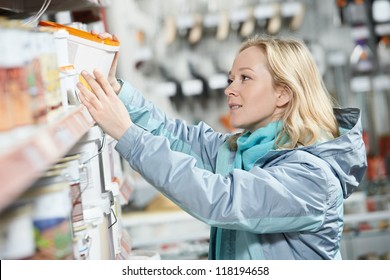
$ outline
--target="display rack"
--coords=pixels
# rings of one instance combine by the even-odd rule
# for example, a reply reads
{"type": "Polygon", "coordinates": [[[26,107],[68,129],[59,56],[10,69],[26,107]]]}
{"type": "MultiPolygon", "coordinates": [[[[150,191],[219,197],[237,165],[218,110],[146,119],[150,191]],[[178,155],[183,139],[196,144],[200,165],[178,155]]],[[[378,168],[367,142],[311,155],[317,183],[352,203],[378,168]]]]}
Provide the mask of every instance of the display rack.
{"type": "Polygon", "coordinates": [[[350,224],[368,221],[372,222],[381,220],[390,219],[390,212],[389,210],[386,210],[382,211],[378,211],[365,213],[351,214],[345,215],[344,220],[345,224],[350,224]]]}
{"type": "Polygon", "coordinates": [[[382,258],[386,260],[388,259],[388,254],[390,247],[390,229],[377,229],[365,231],[344,233],[340,248],[343,259],[347,260],[366,259],[380,259],[382,258]]]}
{"type": "Polygon", "coordinates": [[[10,204],[31,185],[34,180],[38,179],[42,172],[54,163],[75,145],[79,140],[93,125],[94,121],[87,110],[84,106],[79,106],[71,109],[57,120],[46,126],[38,127],[30,134],[16,143],[12,143],[10,147],[0,152],[0,177],[2,180],[0,190],[0,211],[10,204]]]}
{"type": "Polygon", "coordinates": [[[192,216],[181,210],[174,210],[176,211],[146,212],[122,213],[122,225],[132,237],[132,244],[133,248],[141,248],[151,246],[157,246],[162,244],[175,243],[186,241],[208,239],[210,230],[209,226],[193,218],[192,216]]]}
{"type": "MultiPolygon", "coordinates": [[[[50,177],[50,179],[57,178],[69,185],[72,202],[72,208],[66,228],[72,229],[65,234],[71,233],[71,238],[72,256],[66,254],[66,258],[79,260],[90,259],[127,259],[132,247],[126,233],[122,229],[121,223],[120,194],[128,195],[131,190],[126,189],[126,182],[122,182],[122,168],[119,156],[114,149],[115,141],[104,134],[96,124],[89,112],[83,105],[66,105],[63,98],[61,107],[49,107],[43,118],[25,125],[17,125],[0,132],[0,176],[2,185],[0,187],[0,212],[2,220],[2,235],[6,246],[2,246],[0,253],[2,259],[56,259],[57,255],[41,256],[42,250],[36,241],[36,236],[40,234],[34,224],[37,218],[35,211],[40,202],[35,196],[30,202],[32,211],[23,212],[24,216],[9,217],[9,213],[20,212],[19,199],[43,177],[46,171],[57,167],[57,163],[71,155],[78,158],[66,164],[61,164],[61,174],[50,177]],[[19,227],[14,227],[15,223],[23,223],[25,235],[18,235],[19,227]],[[32,242],[26,245],[26,238],[32,242]],[[77,218],[73,215],[77,211],[77,218]]],[[[102,8],[110,4],[110,0],[71,0],[67,1],[51,0],[12,0],[0,0],[0,16],[10,17],[10,19],[27,19],[30,24],[41,16],[43,11],[49,14],[59,11],[75,11],[83,9],[102,8]],[[34,18],[28,18],[34,14],[34,18]]],[[[46,228],[53,240],[63,233],[57,225],[50,222],[50,227],[46,228]]],[[[56,244],[48,242],[50,250],[57,250],[56,244]]],[[[77,90],[73,87],[66,92],[77,90]]],[[[22,21],[14,21],[20,25],[22,21]]],[[[48,78],[42,74],[42,79],[48,78]]],[[[13,113],[19,113],[17,109],[13,113]]]]}
{"type": "MultiPolygon", "coordinates": [[[[65,1],[59,0],[51,0],[50,4],[46,11],[51,12],[61,11],[68,10],[77,10],[86,8],[101,7],[106,5],[110,1],[104,0],[106,1],[92,0],[69,0],[65,1]]],[[[45,1],[43,0],[0,0],[0,8],[11,10],[17,13],[36,12],[40,10],[45,1]]]]}

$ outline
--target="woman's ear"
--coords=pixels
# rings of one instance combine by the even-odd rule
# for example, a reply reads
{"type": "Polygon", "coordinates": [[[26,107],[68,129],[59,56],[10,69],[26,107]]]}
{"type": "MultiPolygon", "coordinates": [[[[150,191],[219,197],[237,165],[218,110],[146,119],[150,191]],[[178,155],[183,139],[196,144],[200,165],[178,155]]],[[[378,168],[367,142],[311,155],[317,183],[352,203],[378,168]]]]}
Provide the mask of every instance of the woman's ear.
{"type": "Polygon", "coordinates": [[[282,107],[289,103],[292,97],[292,93],[289,87],[282,85],[277,88],[277,105],[278,107],[282,107]]]}

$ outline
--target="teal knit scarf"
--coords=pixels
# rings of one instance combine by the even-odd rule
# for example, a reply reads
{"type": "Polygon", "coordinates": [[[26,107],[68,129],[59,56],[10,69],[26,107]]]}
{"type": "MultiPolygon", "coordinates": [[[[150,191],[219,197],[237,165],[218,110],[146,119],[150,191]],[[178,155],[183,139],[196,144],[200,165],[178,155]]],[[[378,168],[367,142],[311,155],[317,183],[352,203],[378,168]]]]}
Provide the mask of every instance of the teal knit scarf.
{"type": "Polygon", "coordinates": [[[275,149],[275,141],[282,128],[282,121],[277,121],[269,123],[267,126],[258,129],[252,133],[248,131],[242,135],[237,139],[237,151],[235,157],[234,164],[234,168],[244,169],[248,171],[252,168],[256,161],[263,157],[266,153],[272,149],[275,149]]]}

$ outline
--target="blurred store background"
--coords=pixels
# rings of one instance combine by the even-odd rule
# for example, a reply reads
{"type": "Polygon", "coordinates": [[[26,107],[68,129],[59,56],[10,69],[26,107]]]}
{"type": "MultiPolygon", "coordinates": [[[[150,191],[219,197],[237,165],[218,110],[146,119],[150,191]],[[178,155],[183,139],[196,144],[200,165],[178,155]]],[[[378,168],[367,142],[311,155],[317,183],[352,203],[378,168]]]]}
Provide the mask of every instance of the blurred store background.
{"type": "Polygon", "coordinates": [[[155,100],[174,116],[181,116],[194,124],[203,119],[217,129],[230,130],[224,101],[223,90],[226,85],[226,75],[229,70],[236,51],[243,39],[256,33],[283,36],[293,36],[304,40],[312,51],[328,89],[341,107],[355,106],[361,108],[369,165],[366,178],[359,191],[345,202],[346,224],[343,245],[343,254],[346,259],[388,258],[390,239],[389,235],[390,203],[389,167],[390,145],[390,8],[390,1],[318,1],[268,1],[227,1],[223,0],[205,1],[193,1],[173,0],[167,1],[143,0],[139,1],[123,1],[108,9],[107,16],[117,15],[114,20],[108,22],[110,32],[117,33],[129,51],[122,52],[119,71],[120,75],[140,88],[150,99],[155,100]]]}

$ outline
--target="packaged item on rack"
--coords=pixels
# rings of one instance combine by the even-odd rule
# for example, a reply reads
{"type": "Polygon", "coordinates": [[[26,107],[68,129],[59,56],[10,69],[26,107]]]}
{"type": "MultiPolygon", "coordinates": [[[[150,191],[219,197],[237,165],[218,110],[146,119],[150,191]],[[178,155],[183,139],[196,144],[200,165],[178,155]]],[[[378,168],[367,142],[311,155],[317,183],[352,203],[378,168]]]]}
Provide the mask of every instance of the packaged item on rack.
{"type": "Polygon", "coordinates": [[[132,239],[127,230],[123,229],[122,229],[120,242],[121,246],[120,252],[116,257],[117,260],[127,260],[129,257],[131,253],[132,249],[132,239]]]}
{"type": "Polygon", "coordinates": [[[5,43],[2,49],[2,55],[0,58],[0,67],[4,69],[5,73],[5,77],[4,90],[9,102],[9,109],[11,116],[11,128],[34,124],[33,123],[33,116],[31,108],[31,95],[29,94],[27,80],[28,66],[31,61],[31,50],[28,44],[28,33],[27,31],[14,28],[6,28],[2,31],[1,40],[3,42],[13,42],[11,43],[5,43]],[[23,49],[26,44],[27,48],[23,49]]]}
{"type": "Polygon", "coordinates": [[[353,1],[349,1],[348,5],[346,7],[348,22],[350,25],[354,26],[362,24],[366,24],[369,22],[368,11],[365,1],[366,0],[351,0],[353,1]]]}
{"type": "Polygon", "coordinates": [[[72,220],[73,246],[74,258],[78,260],[90,259],[89,255],[91,246],[92,238],[89,232],[91,229],[92,225],[84,220],[82,195],[81,184],[81,173],[83,170],[82,164],[80,161],[81,155],[77,153],[65,156],[57,162],[56,166],[67,164],[65,168],[60,171],[64,179],[65,178],[69,185],[72,202],[71,216],[72,220]]]}
{"type": "Polygon", "coordinates": [[[390,135],[382,135],[379,140],[379,151],[380,155],[384,157],[386,169],[386,172],[387,176],[390,176],[390,135]]]}
{"type": "Polygon", "coordinates": [[[33,116],[30,105],[31,105],[31,97],[28,93],[27,83],[27,78],[25,69],[22,65],[21,67],[17,67],[11,68],[6,69],[7,78],[6,88],[11,98],[11,109],[13,117],[15,127],[18,127],[26,125],[33,125],[33,116]]]}
{"type": "Polygon", "coordinates": [[[77,222],[77,224],[83,227],[85,226],[88,228],[78,231],[76,236],[81,236],[82,241],[87,234],[91,243],[89,245],[87,258],[92,260],[99,259],[113,259],[110,227],[111,223],[109,219],[111,212],[109,196],[106,196],[104,182],[102,175],[103,171],[101,165],[101,154],[105,146],[105,137],[99,127],[93,126],[84,137],[68,152],[71,154],[80,154],[80,180],[81,198],[83,209],[83,221],[77,222]]]}
{"type": "Polygon", "coordinates": [[[387,175],[386,172],[386,167],[385,158],[381,156],[369,156],[367,159],[367,177],[369,181],[378,181],[385,180],[387,175]]]}
{"type": "Polygon", "coordinates": [[[59,29],[53,32],[55,44],[58,66],[61,67],[69,65],[69,60],[68,49],[67,40],[69,36],[69,34],[66,30],[62,29],[59,29]]]}
{"type": "Polygon", "coordinates": [[[386,22],[390,21],[390,1],[386,0],[374,0],[372,4],[372,16],[374,21],[382,23],[382,22],[386,22]]]}
{"type": "Polygon", "coordinates": [[[76,71],[75,70],[73,65],[69,65],[61,67],[60,68],[61,90],[62,102],[62,103],[64,111],[68,110],[70,104],[71,105],[79,105],[80,103],[76,94],[76,84],[78,81],[78,75],[76,71]]]}
{"type": "Polygon", "coordinates": [[[375,60],[374,55],[372,51],[367,43],[365,39],[358,39],[350,57],[350,63],[353,71],[357,74],[372,72],[375,68],[375,60]]]}
{"type": "Polygon", "coordinates": [[[57,118],[62,111],[62,101],[60,81],[60,74],[57,57],[57,53],[55,44],[55,40],[54,36],[52,32],[38,32],[37,34],[40,44],[39,48],[41,49],[40,56],[41,67],[43,82],[44,80],[45,97],[48,110],[47,109],[48,114],[47,116],[49,121],[57,118]]]}
{"type": "Polygon", "coordinates": [[[33,256],[36,250],[34,239],[34,231],[32,215],[32,207],[31,203],[15,203],[1,213],[0,220],[0,259],[27,259],[33,256]]]}
{"type": "MultiPolygon", "coordinates": [[[[13,101],[13,96],[11,96],[8,83],[8,71],[10,67],[14,67],[16,66],[20,68],[23,63],[19,55],[15,60],[16,61],[11,61],[10,58],[13,54],[9,44],[2,44],[0,59],[0,67],[1,71],[0,75],[1,83],[0,95],[1,99],[0,112],[0,116],[2,120],[0,122],[0,130],[6,131],[11,129],[15,127],[14,122],[13,101]]],[[[0,32],[0,42],[8,42],[13,41],[13,38],[17,39],[16,38],[11,30],[5,27],[1,27],[0,32]]],[[[17,45],[18,41],[14,42],[17,45]]],[[[15,49],[18,47],[16,46],[15,49]]]]}
{"type": "Polygon", "coordinates": [[[377,50],[378,60],[380,70],[381,70],[386,73],[390,73],[390,35],[386,35],[388,36],[382,36],[379,41],[377,46],[377,50]]]}
{"type": "Polygon", "coordinates": [[[30,259],[48,259],[55,260],[74,259],[72,240],[71,207],[71,199],[69,185],[63,177],[60,170],[54,170],[47,173],[40,179],[23,195],[23,199],[33,202],[33,220],[35,232],[35,242],[37,251],[30,259]]]}
{"type": "MultiPolygon", "coordinates": [[[[41,21],[38,25],[59,29],[64,29],[69,33],[68,42],[69,63],[74,65],[76,72],[81,73],[84,69],[92,74],[94,69],[98,69],[106,76],[108,75],[114,56],[119,50],[119,42],[108,39],[101,39],[97,36],[85,31],[64,25],[46,21],[41,21]]],[[[83,80],[80,75],[80,81],[83,82],[83,80]]]]}
{"type": "Polygon", "coordinates": [[[74,255],[75,259],[80,260],[86,260],[90,259],[90,251],[92,243],[92,237],[90,233],[89,232],[91,229],[91,225],[87,224],[83,221],[81,221],[73,223],[73,239],[74,255]]]}
{"type": "Polygon", "coordinates": [[[7,92],[5,87],[6,83],[6,70],[0,66],[0,100],[1,98],[0,107],[0,131],[6,131],[12,129],[11,111],[10,102],[10,98],[8,92],[7,92]]]}
{"type": "Polygon", "coordinates": [[[67,44],[69,33],[63,29],[59,29],[53,32],[55,42],[56,52],[59,70],[60,72],[60,80],[62,103],[63,111],[67,111],[68,107],[68,92],[71,92],[75,90],[76,81],[75,79],[76,73],[74,69],[74,66],[69,63],[68,42],[67,44]]]}
{"type": "Polygon", "coordinates": [[[30,37],[29,41],[31,49],[31,61],[28,66],[28,85],[30,94],[32,97],[32,104],[31,104],[34,121],[35,124],[41,124],[47,122],[47,116],[48,108],[46,102],[44,83],[42,73],[42,68],[41,64],[40,55],[39,39],[35,32],[30,32],[30,37]]]}
{"type": "Polygon", "coordinates": [[[63,177],[67,180],[70,187],[70,191],[72,200],[72,211],[71,209],[72,223],[74,223],[83,220],[83,211],[81,195],[80,178],[80,154],[70,155],[66,156],[59,160],[57,164],[62,164],[67,163],[66,167],[61,172],[63,177]]]}

